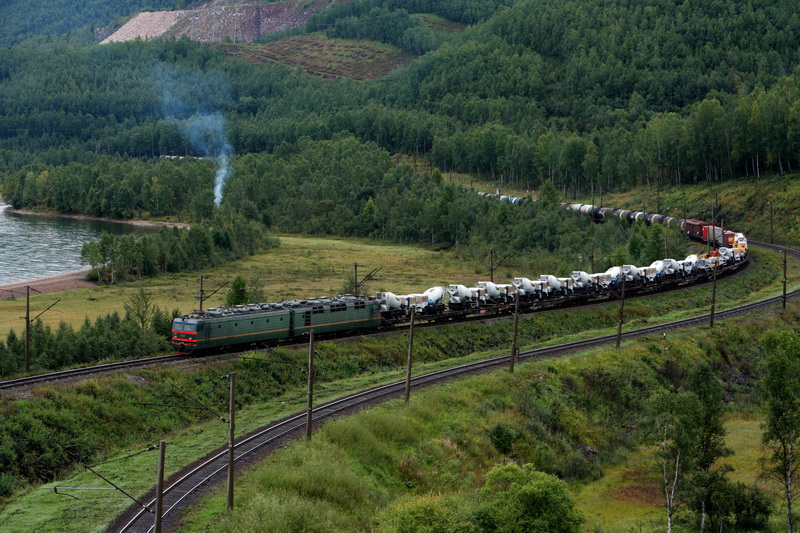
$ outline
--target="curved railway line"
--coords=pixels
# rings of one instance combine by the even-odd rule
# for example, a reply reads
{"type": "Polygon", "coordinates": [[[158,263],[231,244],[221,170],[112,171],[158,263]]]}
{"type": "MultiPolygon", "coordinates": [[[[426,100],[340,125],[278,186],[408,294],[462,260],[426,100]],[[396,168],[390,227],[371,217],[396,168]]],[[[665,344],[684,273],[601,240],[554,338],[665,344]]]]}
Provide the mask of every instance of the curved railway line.
{"type": "MultiPolygon", "coordinates": [[[[225,478],[227,467],[227,448],[220,448],[194,465],[183,470],[170,479],[164,495],[164,525],[167,530],[178,521],[183,510],[193,503],[208,487],[225,478]]],[[[306,412],[302,412],[271,424],[246,436],[239,438],[235,446],[236,464],[240,465],[255,460],[287,441],[304,435],[306,412]]],[[[0,391],[20,389],[42,384],[85,377],[97,374],[197,359],[179,355],[165,356],[106,364],[45,374],[0,382],[0,391]]],[[[316,407],[313,412],[313,424],[318,425],[332,418],[355,412],[362,408],[403,394],[406,382],[400,381],[351,395],[316,407]]],[[[417,389],[465,376],[493,370],[507,366],[510,358],[505,355],[411,378],[412,388],[417,389]]],[[[559,356],[576,351],[612,343],[616,340],[615,334],[592,339],[521,352],[518,360],[523,361],[559,356]]],[[[114,522],[108,531],[131,532],[153,532],[153,514],[135,504],[114,522]]],[[[625,332],[621,336],[628,339],[705,324],[710,319],[707,315],[625,332]]],[[[779,296],[754,303],[715,313],[718,319],[729,318],[781,303],[779,296]]],[[[567,302],[566,306],[550,307],[544,306],[528,310],[537,311],[597,306],[614,300],[605,299],[601,301],[581,301],[567,302]]],[[[776,245],[751,241],[752,245],[779,251],[800,259],[800,251],[776,245]]],[[[471,317],[467,320],[483,320],[506,317],[514,311],[510,307],[499,312],[471,317]]],[[[701,281],[690,285],[676,283],[664,290],[683,290],[710,282],[701,281]]],[[[154,508],[154,491],[139,500],[147,501],[150,509],[154,508]]],[[[455,319],[417,325],[432,326],[455,323],[455,319]]],[[[787,298],[800,297],[800,289],[788,293],[787,298]]],[[[397,326],[393,331],[402,330],[405,326],[397,326]]],[[[654,294],[648,291],[638,297],[654,294]]]]}
{"type": "MultiPolygon", "coordinates": [[[[213,484],[225,478],[227,467],[227,448],[220,448],[195,465],[175,475],[165,489],[164,498],[164,525],[167,530],[179,520],[182,512],[213,484]]],[[[235,464],[244,464],[260,457],[285,442],[305,434],[306,413],[302,412],[273,423],[238,440],[235,445],[235,464]]],[[[355,412],[364,407],[379,403],[387,399],[401,396],[405,388],[405,381],[399,381],[348,396],[316,407],[313,411],[313,425],[318,425],[335,417],[355,412]]],[[[465,376],[497,369],[508,365],[510,356],[501,356],[411,378],[412,388],[417,389],[465,376]]],[[[583,349],[595,347],[615,342],[615,334],[596,338],[522,352],[518,355],[520,361],[555,357],[583,349]]],[[[135,505],[113,523],[108,531],[124,533],[148,533],[153,531],[154,518],[150,512],[135,505]]],[[[701,325],[708,322],[709,314],[670,323],[624,332],[622,338],[631,339],[662,332],[701,325]]],[[[781,302],[782,297],[778,296],[755,303],[717,312],[716,317],[720,319],[733,317],[769,307],[781,302]]],[[[754,245],[783,252],[800,259],[800,251],[780,246],[750,241],[754,245]]],[[[150,508],[154,508],[153,491],[144,498],[150,508]]],[[[787,298],[797,298],[800,294],[800,289],[787,293],[787,298]]]]}
{"type": "MultiPolygon", "coordinates": [[[[116,371],[197,359],[195,355],[173,354],[164,356],[109,363],[34,375],[0,382],[0,391],[10,391],[62,381],[78,379],[116,371]]],[[[483,313],[471,314],[466,311],[455,311],[443,315],[417,316],[416,328],[437,327],[442,325],[507,318],[513,314],[513,303],[487,309],[483,313]]],[[[520,312],[525,314],[538,312],[571,309],[589,308],[614,302],[619,297],[608,295],[597,296],[585,295],[577,295],[555,300],[545,300],[523,303],[520,308],[520,312]]],[[[705,274],[690,278],[671,279],[658,286],[628,286],[626,299],[632,300],[657,294],[689,289],[711,283],[711,274],[705,274]]],[[[378,335],[406,330],[409,324],[399,321],[386,321],[386,326],[374,333],[363,331],[330,333],[317,336],[318,340],[327,340],[378,335]]],[[[210,352],[206,355],[222,356],[277,345],[266,343],[248,345],[244,344],[226,347],[224,352],[210,352]]],[[[750,269],[753,260],[749,259],[747,261],[721,271],[717,277],[720,279],[750,269]]],[[[305,340],[294,339],[279,344],[284,345],[305,344],[305,340]]]]}

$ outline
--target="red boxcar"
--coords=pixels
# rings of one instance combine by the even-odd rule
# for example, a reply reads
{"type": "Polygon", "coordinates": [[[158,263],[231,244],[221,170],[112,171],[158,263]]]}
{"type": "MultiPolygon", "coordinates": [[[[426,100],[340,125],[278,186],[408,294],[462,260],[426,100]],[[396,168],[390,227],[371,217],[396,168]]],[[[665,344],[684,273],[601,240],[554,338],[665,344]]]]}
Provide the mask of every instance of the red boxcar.
{"type": "Polygon", "coordinates": [[[695,219],[685,219],[683,223],[683,229],[686,234],[691,237],[698,239],[704,239],[703,230],[704,226],[705,228],[709,223],[695,219]]]}

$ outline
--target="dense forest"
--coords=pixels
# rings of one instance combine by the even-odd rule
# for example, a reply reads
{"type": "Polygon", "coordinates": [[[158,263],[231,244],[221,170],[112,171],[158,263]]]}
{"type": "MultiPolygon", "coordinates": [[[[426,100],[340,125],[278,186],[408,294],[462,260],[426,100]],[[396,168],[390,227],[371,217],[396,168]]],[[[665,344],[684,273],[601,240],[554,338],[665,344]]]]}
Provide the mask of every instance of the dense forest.
{"type": "Polygon", "coordinates": [[[796,147],[800,146],[800,94],[798,86],[800,19],[790,2],[682,3],[655,1],[634,4],[622,1],[481,3],[484,11],[475,11],[476,2],[435,3],[396,0],[346,3],[311,18],[306,29],[400,44],[414,42],[420,52],[437,48],[388,78],[360,83],[312,79],[300,71],[269,65],[254,66],[227,58],[219,49],[187,40],[120,43],[101,46],[77,46],[58,36],[0,49],[0,171],[28,171],[31,165],[108,165],[106,158],[151,160],[162,155],[206,155],[187,134],[193,118],[210,113],[221,117],[233,152],[239,154],[272,152],[283,143],[293,144],[303,137],[324,141],[343,131],[393,152],[427,155],[442,169],[479,173],[505,185],[534,189],[549,180],[568,196],[594,187],[612,191],[644,183],[653,186],[790,171],[798,165],[796,147]],[[423,10],[474,24],[461,34],[435,34],[409,15],[423,10]]]}

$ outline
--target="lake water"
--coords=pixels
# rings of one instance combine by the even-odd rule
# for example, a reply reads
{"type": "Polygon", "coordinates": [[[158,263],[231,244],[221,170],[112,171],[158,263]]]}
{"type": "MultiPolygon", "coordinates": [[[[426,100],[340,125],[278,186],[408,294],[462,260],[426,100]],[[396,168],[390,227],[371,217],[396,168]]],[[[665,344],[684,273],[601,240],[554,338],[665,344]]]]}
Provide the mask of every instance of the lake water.
{"type": "Polygon", "coordinates": [[[138,235],[153,231],[153,229],[126,224],[18,214],[8,212],[9,206],[0,201],[0,285],[60,274],[87,267],[80,260],[81,250],[84,242],[97,239],[103,231],[111,233],[133,233],[138,235]]]}

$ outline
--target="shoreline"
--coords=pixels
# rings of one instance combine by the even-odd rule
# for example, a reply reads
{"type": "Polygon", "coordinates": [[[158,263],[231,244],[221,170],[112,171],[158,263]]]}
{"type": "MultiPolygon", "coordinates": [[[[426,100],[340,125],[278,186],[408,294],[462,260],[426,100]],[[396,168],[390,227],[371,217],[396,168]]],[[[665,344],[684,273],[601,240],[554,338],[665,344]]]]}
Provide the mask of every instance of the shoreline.
{"type": "Polygon", "coordinates": [[[60,274],[0,285],[0,300],[5,300],[19,298],[25,296],[25,286],[31,286],[37,290],[37,294],[46,294],[64,291],[99,286],[94,282],[87,281],[85,278],[86,273],[90,271],[90,267],[68,272],[60,274]]]}
{"type": "Polygon", "coordinates": [[[125,224],[138,227],[175,227],[187,229],[191,227],[190,223],[178,222],[152,221],[137,219],[123,220],[104,217],[98,217],[87,215],[78,215],[55,213],[34,211],[22,209],[15,209],[6,203],[5,212],[17,215],[28,216],[33,216],[53,218],[58,218],[120,224],[125,224]]]}

